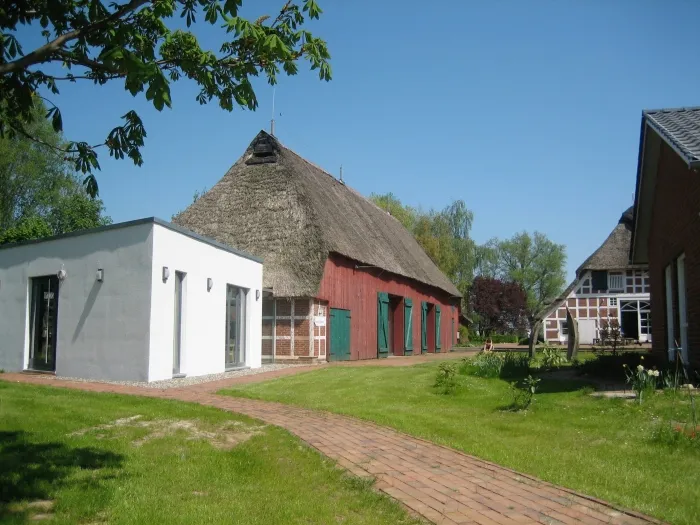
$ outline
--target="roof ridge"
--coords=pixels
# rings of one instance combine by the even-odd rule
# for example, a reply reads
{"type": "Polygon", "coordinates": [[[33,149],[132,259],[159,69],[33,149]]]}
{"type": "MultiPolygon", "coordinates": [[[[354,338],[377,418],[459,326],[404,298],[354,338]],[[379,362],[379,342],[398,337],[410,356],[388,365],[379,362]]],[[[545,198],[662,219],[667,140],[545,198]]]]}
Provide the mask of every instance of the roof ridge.
{"type": "Polygon", "coordinates": [[[682,106],[678,107],[670,108],[646,109],[642,110],[642,115],[650,115],[658,113],[669,112],[692,111],[696,111],[700,110],[700,106],[682,106]]]}
{"type": "MultiPolygon", "coordinates": [[[[378,205],[377,204],[354,188],[348,185],[344,182],[339,181],[336,177],[318,165],[310,161],[292,149],[285,145],[274,135],[270,135],[278,144],[283,149],[291,153],[307,164],[317,169],[326,175],[332,178],[336,183],[340,184],[356,195],[363,199],[396,221],[403,226],[398,219],[389,212],[378,205]]],[[[268,134],[265,130],[260,130],[264,133],[268,134]]]]}

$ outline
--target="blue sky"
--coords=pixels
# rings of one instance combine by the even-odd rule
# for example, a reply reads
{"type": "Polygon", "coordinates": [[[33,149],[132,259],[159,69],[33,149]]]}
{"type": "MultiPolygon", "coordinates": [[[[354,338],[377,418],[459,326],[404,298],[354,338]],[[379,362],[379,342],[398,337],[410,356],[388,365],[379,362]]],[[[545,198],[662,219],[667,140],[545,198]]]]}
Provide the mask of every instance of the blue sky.
{"type": "MultiPolygon", "coordinates": [[[[569,275],[607,237],[624,209],[633,203],[641,109],[698,105],[700,80],[698,68],[700,3],[689,1],[463,1],[419,2],[414,0],[350,1],[318,0],[325,14],[308,28],[327,40],[332,56],[334,80],[326,84],[304,68],[298,76],[280,80],[276,93],[276,134],[285,145],[334,174],[342,163],[346,182],[364,194],[392,192],[407,204],[438,209],[462,198],[475,213],[473,236],[477,242],[537,229],[567,247],[569,275]]],[[[269,129],[273,88],[258,82],[259,111],[222,111],[214,104],[202,107],[195,101],[196,87],[184,80],[173,87],[173,109],[158,113],[141,98],[134,99],[117,83],[101,88],[86,83],[66,85],[57,101],[61,107],[67,138],[99,143],[129,108],[139,111],[148,131],[142,168],[102,155],[98,182],[108,212],[116,222],[153,215],[166,219],[190,204],[194,191],[213,186],[242,153],[260,128],[269,129]]],[[[275,14],[283,0],[247,1],[245,15],[275,14]]],[[[199,31],[201,41],[218,47],[221,32],[209,26],[199,31]]]]}

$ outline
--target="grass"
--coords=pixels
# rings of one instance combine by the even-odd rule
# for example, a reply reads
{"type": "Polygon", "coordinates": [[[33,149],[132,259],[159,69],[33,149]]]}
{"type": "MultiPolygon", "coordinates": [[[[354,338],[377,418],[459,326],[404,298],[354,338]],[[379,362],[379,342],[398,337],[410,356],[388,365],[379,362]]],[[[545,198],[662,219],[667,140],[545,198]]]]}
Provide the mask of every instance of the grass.
{"type": "Polygon", "coordinates": [[[394,501],[372,490],[371,483],[347,475],[286,431],[217,409],[170,401],[81,392],[0,382],[0,521],[4,524],[33,523],[38,518],[50,519],[52,524],[197,524],[216,523],[261,524],[327,524],[331,523],[372,524],[417,523],[394,501]]]}
{"type": "Polygon", "coordinates": [[[226,394],[277,401],[359,417],[446,445],[517,470],[678,524],[696,524],[700,515],[700,447],[685,443],[675,446],[654,439],[661,421],[687,421],[689,416],[689,398],[672,399],[662,394],[642,406],[620,399],[595,398],[587,395],[591,389],[581,382],[543,379],[532,406],[528,411],[510,412],[504,410],[512,401],[509,383],[504,380],[459,376],[461,384],[454,395],[439,394],[433,386],[438,365],[434,363],[409,367],[333,367],[263,383],[245,385],[226,394]]]}

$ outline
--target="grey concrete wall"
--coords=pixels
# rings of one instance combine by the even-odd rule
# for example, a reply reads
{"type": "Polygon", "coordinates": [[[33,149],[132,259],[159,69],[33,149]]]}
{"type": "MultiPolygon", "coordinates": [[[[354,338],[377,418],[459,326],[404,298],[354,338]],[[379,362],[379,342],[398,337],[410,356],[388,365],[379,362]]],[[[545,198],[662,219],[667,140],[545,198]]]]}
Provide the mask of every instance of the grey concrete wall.
{"type": "Polygon", "coordinates": [[[0,249],[0,368],[10,371],[23,370],[27,365],[29,346],[29,286],[31,277],[54,275],[63,267],[68,275],[59,287],[56,371],[57,376],[118,380],[147,380],[150,327],[153,223],[146,223],[83,235],[0,249]],[[104,282],[96,281],[97,268],[104,269],[104,282]]]}

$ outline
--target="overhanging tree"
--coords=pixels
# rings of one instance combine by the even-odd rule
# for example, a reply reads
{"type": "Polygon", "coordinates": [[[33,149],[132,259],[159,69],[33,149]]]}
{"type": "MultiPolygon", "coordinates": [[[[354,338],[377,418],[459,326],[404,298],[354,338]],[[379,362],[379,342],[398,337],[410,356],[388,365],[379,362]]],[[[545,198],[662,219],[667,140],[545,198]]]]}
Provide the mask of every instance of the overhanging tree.
{"type": "MultiPolygon", "coordinates": [[[[170,84],[184,78],[194,81],[200,89],[196,100],[202,105],[214,100],[228,112],[237,106],[253,110],[259,105],[250,78],[262,75],[273,85],[281,71],[288,75],[297,74],[299,61],[306,60],[324,81],[331,79],[330,56],[325,42],[302,27],[308,19],[318,19],[322,11],[314,0],[286,1],[276,16],[263,15],[253,21],[238,16],[243,0],[135,0],[105,3],[99,0],[20,0],[6,3],[0,9],[0,127],[0,134],[20,135],[35,141],[43,140],[31,131],[33,100],[35,93],[58,94],[62,83],[88,81],[100,86],[114,80],[123,82],[125,89],[135,96],[141,93],[159,110],[171,106],[170,84]],[[221,27],[224,41],[218,50],[203,49],[190,28],[202,16],[207,24],[221,27]],[[26,41],[35,42],[39,31],[45,43],[30,50],[26,48],[26,41]],[[177,17],[184,19],[187,29],[172,28],[177,17]]],[[[84,181],[87,191],[93,196],[99,192],[93,170],[99,170],[98,151],[104,147],[116,159],[128,157],[139,167],[143,162],[142,151],[146,131],[138,114],[130,110],[122,117],[123,123],[110,130],[102,143],[94,144],[78,140],[60,146],[50,145],[74,162],[76,170],[86,175],[84,181]]],[[[46,97],[47,115],[57,133],[63,129],[63,116],[59,106],[46,97]]]]}

